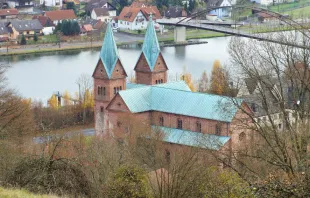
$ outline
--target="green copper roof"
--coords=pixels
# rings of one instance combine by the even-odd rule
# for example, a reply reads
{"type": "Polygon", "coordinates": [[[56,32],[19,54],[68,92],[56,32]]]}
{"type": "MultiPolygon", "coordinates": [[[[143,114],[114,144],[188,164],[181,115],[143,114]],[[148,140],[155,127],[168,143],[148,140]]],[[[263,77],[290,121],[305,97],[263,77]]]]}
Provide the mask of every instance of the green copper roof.
{"type": "Polygon", "coordinates": [[[108,23],[107,28],[104,39],[102,47],[100,53],[100,57],[102,61],[109,78],[111,77],[113,71],[117,61],[119,59],[119,55],[117,49],[116,42],[115,42],[112,30],[110,23],[108,23]]]}
{"type": "Polygon", "coordinates": [[[143,84],[129,83],[126,84],[126,90],[131,89],[139,88],[149,86],[153,86],[165,88],[181,90],[186,91],[191,91],[190,89],[184,81],[177,81],[173,82],[165,83],[162,84],[148,85],[143,84]]]}
{"type": "Polygon", "coordinates": [[[126,90],[120,91],[119,93],[128,107],[131,112],[136,113],[148,111],[157,111],[189,116],[213,120],[227,122],[231,122],[243,100],[239,99],[233,98],[210,94],[205,94],[196,92],[192,92],[187,90],[181,89],[174,89],[178,86],[172,87],[174,86],[169,85],[165,88],[162,84],[161,86],[145,86],[137,88],[126,90]]]}
{"type": "Polygon", "coordinates": [[[219,136],[207,134],[200,133],[186,130],[182,130],[178,129],[163,127],[156,126],[152,126],[153,131],[156,132],[162,132],[164,135],[163,141],[165,142],[189,146],[203,148],[205,149],[218,150],[227,143],[230,139],[230,137],[224,136],[219,136]]]}
{"type": "Polygon", "coordinates": [[[154,24],[152,20],[152,16],[150,16],[150,19],[147,28],[145,38],[143,43],[142,52],[144,55],[146,59],[151,71],[153,71],[155,64],[160,52],[160,49],[156,33],[154,26],[154,24]]]}

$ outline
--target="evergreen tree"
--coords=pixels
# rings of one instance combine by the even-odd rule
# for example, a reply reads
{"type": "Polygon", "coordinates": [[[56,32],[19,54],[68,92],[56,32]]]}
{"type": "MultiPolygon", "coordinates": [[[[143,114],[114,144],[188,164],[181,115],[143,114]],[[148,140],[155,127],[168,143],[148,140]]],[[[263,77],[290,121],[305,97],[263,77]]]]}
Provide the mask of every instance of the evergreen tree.
{"type": "Polygon", "coordinates": [[[36,43],[38,41],[38,37],[36,33],[34,33],[34,38],[33,39],[36,43]]]}
{"type": "Polygon", "coordinates": [[[24,35],[22,35],[20,43],[22,45],[26,45],[27,43],[26,39],[24,35]]]}
{"type": "Polygon", "coordinates": [[[124,7],[128,5],[128,0],[121,0],[117,1],[120,3],[117,5],[117,15],[119,15],[124,7]]]}
{"type": "Polygon", "coordinates": [[[195,0],[189,0],[188,11],[191,12],[194,10],[195,6],[195,0]]]}
{"type": "Polygon", "coordinates": [[[78,35],[80,32],[80,27],[78,23],[79,22],[74,21],[73,20],[71,24],[72,30],[72,34],[74,35],[78,35]]]}
{"type": "Polygon", "coordinates": [[[77,14],[77,10],[75,5],[74,2],[68,2],[66,5],[66,9],[68,10],[72,9],[74,12],[76,16],[77,14]]]}

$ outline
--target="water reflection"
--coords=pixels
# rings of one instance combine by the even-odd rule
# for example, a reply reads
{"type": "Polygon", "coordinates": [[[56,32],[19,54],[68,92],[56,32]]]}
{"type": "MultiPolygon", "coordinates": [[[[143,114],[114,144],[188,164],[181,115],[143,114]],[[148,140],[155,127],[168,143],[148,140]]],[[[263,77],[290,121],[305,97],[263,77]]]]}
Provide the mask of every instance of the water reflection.
{"type": "MultiPolygon", "coordinates": [[[[83,72],[91,76],[99,58],[99,48],[91,50],[75,50],[55,52],[50,52],[37,54],[21,55],[5,57],[0,57],[0,64],[7,64],[11,66],[7,74],[9,81],[11,87],[15,88],[20,92],[22,96],[37,99],[41,99],[45,102],[50,97],[53,92],[58,91],[63,92],[66,90],[73,94],[78,91],[78,87],[75,81],[83,72]]],[[[219,59],[223,64],[228,61],[227,45],[230,38],[210,38],[206,44],[172,47],[161,47],[162,53],[168,66],[170,79],[176,80],[176,74],[180,74],[185,66],[187,66],[188,71],[192,73],[193,78],[198,79],[205,69],[210,74],[214,60],[219,59]]],[[[133,70],[141,52],[142,44],[134,45],[123,46],[119,48],[120,57],[128,76],[133,75],[133,70]]]]}

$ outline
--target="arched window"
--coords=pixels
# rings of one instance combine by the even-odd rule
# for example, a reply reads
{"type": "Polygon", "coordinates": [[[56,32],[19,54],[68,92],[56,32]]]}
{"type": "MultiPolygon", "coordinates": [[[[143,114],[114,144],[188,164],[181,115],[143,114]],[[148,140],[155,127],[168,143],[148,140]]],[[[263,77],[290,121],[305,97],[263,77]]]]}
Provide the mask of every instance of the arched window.
{"type": "Polygon", "coordinates": [[[107,88],[103,87],[103,94],[105,97],[106,93],[106,89],[107,88]]]}
{"type": "Polygon", "coordinates": [[[119,91],[119,87],[116,88],[118,94],[119,91]]]}
{"type": "Polygon", "coordinates": [[[118,93],[116,91],[116,87],[114,87],[114,94],[118,93]]]}
{"type": "Polygon", "coordinates": [[[158,81],[156,79],[155,83],[158,84],[158,81]]]}
{"type": "Polygon", "coordinates": [[[160,82],[163,83],[163,79],[161,79],[160,82]]]}
{"type": "Polygon", "coordinates": [[[102,112],[104,111],[104,107],[101,106],[100,109],[101,113],[102,112]]]}
{"type": "Polygon", "coordinates": [[[197,132],[201,132],[201,124],[198,120],[196,123],[196,130],[197,132]]]}
{"type": "Polygon", "coordinates": [[[102,95],[101,94],[100,91],[101,93],[101,88],[102,87],[98,86],[98,95],[102,95]]]}
{"type": "Polygon", "coordinates": [[[244,141],[246,137],[246,134],[243,132],[242,131],[239,135],[239,141],[244,141]]]}
{"type": "Polygon", "coordinates": [[[182,129],[183,128],[182,125],[182,121],[183,120],[179,119],[177,121],[177,127],[178,129],[182,129]]]}
{"type": "Polygon", "coordinates": [[[120,90],[122,90],[122,86],[120,86],[120,90]]]}
{"type": "Polygon", "coordinates": [[[221,127],[218,123],[216,126],[215,134],[217,135],[221,135],[221,127]]]}
{"type": "Polygon", "coordinates": [[[159,118],[159,122],[160,126],[164,126],[164,118],[162,116],[159,118]]]}

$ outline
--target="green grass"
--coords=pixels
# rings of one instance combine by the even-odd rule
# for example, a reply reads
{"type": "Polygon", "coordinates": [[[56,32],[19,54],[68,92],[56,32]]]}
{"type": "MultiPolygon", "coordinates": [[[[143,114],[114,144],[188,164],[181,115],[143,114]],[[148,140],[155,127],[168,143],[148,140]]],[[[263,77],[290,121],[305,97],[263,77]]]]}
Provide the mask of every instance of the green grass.
{"type": "Polygon", "coordinates": [[[25,190],[15,189],[7,189],[0,187],[0,197],[3,198],[57,198],[57,196],[49,195],[37,195],[29,192],[25,190]]]}
{"type": "Polygon", "coordinates": [[[310,2],[307,0],[301,0],[297,2],[284,3],[272,6],[268,6],[268,9],[276,12],[282,12],[280,13],[287,11],[296,9],[302,7],[309,6],[310,4],[310,2]]]}
{"type": "Polygon", "coordinates": [[[39,40],[36,42],[32,39],[34,38],[30,38],[27,40],[27,44],[39,44],[52,43],[56,43],[58,39],[57,40],[57,36],[53,34],[54,35],[48,35],[38,36],[39,40]]]}
{"type": "Polygon", "coordinates": [[[284,14],[288,14],[290,16],[294,19],[299,18],[309,17],[310,15],[310,6],[306,6],[308,7],[305,7],[289,11],[285,12],[284,13],[284,14]]]}

